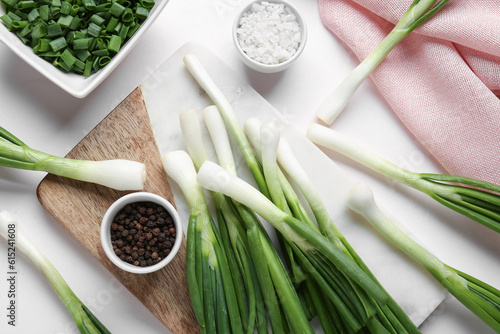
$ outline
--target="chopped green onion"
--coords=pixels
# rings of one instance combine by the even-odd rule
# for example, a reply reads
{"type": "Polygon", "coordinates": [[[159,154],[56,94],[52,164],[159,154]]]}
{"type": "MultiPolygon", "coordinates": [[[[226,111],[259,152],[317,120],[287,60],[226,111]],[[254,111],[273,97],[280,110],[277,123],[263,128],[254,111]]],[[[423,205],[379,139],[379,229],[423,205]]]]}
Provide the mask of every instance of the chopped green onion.
{"type": "Polygon", "coordinates": [[[27,17],[29,22],[33,22],[34,21],[40,17],[39,11],[35,8],[30,12],[29,13],[27,17]]]}
{"type": "Polygon", "coordinates": [[[5,25],[8,30],[12,30],[13,28],[13,22],[12,18],[8,15],[2,15],[0,18],[0,19],[4,25],[5,25]]]}
{"type": "MultiPolygon", "coordinates": [[[[108,64],[124,44],[134,35],[148,15],[154,1],[149,2],[151,6],[146,7],[137,0],[125,1],[65,0],[0,0],[7,5],[6,14],[0,16],[0,20],[7,29],[17,35],[23,43],[33,48],[34,53],[66,72],[72,71],[89,76],[108,64]],[[65,60],[55,59],[67,49],[71,54],[76,55],[76,50],[88,49],[91,53],[84,56],[92,59],[92,67],[84,66],[88,70],[82,72],[80,67],[74,68],[65,60]],[[51,39],[52,52],[40,47],[39,38],[51,39]],[[90,37],[94,38],[87,47],[85,42],[77,42],[75,49],[73,41],[90,37]],[[94,39],[98,38],[106,41],[100,44],[94,39]],[[137,6],[143,8],[137,10],[137,6]],[[108,44],[112,40],[110,48],[108,44]],[[65,37],[65,41],[61,37],[65,37]]],[[[81,58],[84,53],[79,53],[81,58]]]]}
{"type": "Polygon", "coordinates": [[[122,40],[126,39],[128,34],[129,28],[129,26],[124,24],[121,28],[119,32],[119,36],[122,40]]]}
{"type": "Polygon", "coordinates": [[[51,50],[51,48],[50,44],[51,40],[49,39],[42,38],[38,40],[38,43],[35,49],[35,52],[38,53],[44,53],[50,50],[51,50]]]}
{"type": "Polygon", "coordinates": [[[64,1],[61,4],[61,6],[60,13],[64,15],[69,15],[72,9],[72,5],[68,2],[64,1]]]}
{"type": "Polygon", "coordinates": [[[148,17],[149,13],[149,10],[143,7],[139,6],[137,6],[136,11],[136,17],[142,20],[144,20],[148,17]]]}
{"type": "Polygon", "coordinates": [[[105,56],[109,56],[109,54],[110,54],[108,49],[100,49],[92,51],[92,54],[99,57],[105,56]]]}
{"type": "Polygon", "coordinates": [[[106,31],[110,32],[114,30],[119,21],[118,18],[114,17],[111,17],[109,20],[107,25],[106,26],[106,31]]]}
{"type": "Polygon", "coordinates": [[[145,8],[147,9],[151,9],[154,5],[154,0],[140,0],[141,5],[145,8]]]}
{"type": "Polygon", "coordinates": [[[75,56],[67,49],[66,49],[62,52],[61,57],[61,58],[70,69],[74,64],[76,60],[75,56]]]}
{"type": "Polygon", "coordinates": [[[79,5],[78,4],[74,4],[73,6],[72,4],[71,10],[69,14],[71,16],[75,16],[79,13],[80,9],[79,5]]]}
{"type": "Polygon", "coordinates": [[[5,5],[9,7],[13,7],[17,4],[18,0],[1,0],[1,2],[5,4],[5,5]]]}
{"type": "Polygon", "coordinates": [[[27,1],[20,1],[17,3],[17,7],[21,10],[26,10],[24,9],[32,8],[36,7],[36,3],[34,1],[30,0],[25,0],[27,1]]]}
{"type": "Polygon", "coordinates": [[[97,14],[95,14],[90,17],[89,22],[93,23],[99,26],[102,26],[104,24],[105,20],[105,19],[97,14]]]}
{"type": "Polygon", "coordinates": [[[468,308],[495,331],[500,333],[500,291],[484,282],[449,266],[444,263],[422,246],[406,234],[392,221],[388,218],[385,214],[377,205],[373,197],[373,193],[367,185],[359,183],[352,188],[347,198],[347,203],[350,208],[360,214],[378,231],[393,244],[423,266],[436,280],[465,306],[468,308]]]}
{"type": "Polygon", "coordinates": [[[99,59],[99,63],[98,61],[99,67],[103,67],[108,64],[111,60],[111,57],[107,56],[101,56],[97,59],[99,59]]]}
{"type": "Polygon", "coordinates": [[[68,28],[74,32],[76,33],[76,30],[79,28],[82,21],[82,19],[78,17],[73,17],[71,23],[68,28]]]}
{"type": "MultiPolygon", "coordinates": [[[[143,189],[146,173],[144,164],[133,161],[121,159],[97,161],[79,160],[58,157],[39,151],[32,149],[2,127],[0,127],[0,166],[37,171],[41,171],[86,182],[90,182],[102,185],[119,190],[139,190],[143,189]]],[[[67,68],[67,64],[63,61],[61,64],[67,68]]]]}
{"type": "Polygon", "coordinates": [[[92,62],[93,61],[87,60],[85,62],[85,67],[83,72],[83,76],[85,77],[89,77],[91,73],[92,69],[92,62]]]}
{"type": "Polygon", "coordinates": [[[97,36],[98,38],[102,29],[101,27],[96,24],[92,22],[90,22],[87,28],[87,32],[89,36],[97,38],[97,36]]]}
{"type": "Polygon", "coordinates": [[[124,12],[125,11],[125,7],[121,5],[121,4],[117,2],[113,2],[109,10],[112,15],[116,17],[120,17],[124,12]]]}
{"type": "Polygon", "coordinates": [[[91,38],[87,38],[75,39],[73,42],[73,48],[76,50],[88,50],[93,40],[93,38],[89,37],[91,38]]]}
{"type": "Polygon", "coordinates": [[[465,177],[452,175],[424,173],[415,173],[402,168],[371,152],[338,132],[318,124],[311,124],[307,132],[307,137],[316,144],[335,151],[381,174],[424,193],[443,205],[462,214],[495,231],[500,233],[500,185],[465,177]]]}
{"type": "Polygon", "coordinates": [[[32,39],[34,40],[38,40],[43,37],[47,35],[47,26],[44,24],[39,23],[39,24],[34,25],[32,30],[31,31],[32,39]]]}
{"type": "Polygon", "coordinates": [[[385,58],[395,46],[415,29],[439,11],[450,0],[414,0],[408,9],[393,29],[380,43],[340,84],[321,104],[318,108],[316,115],[327,124],[331,124],[342,111],[358,88],[375,69],[385,58]]]}
{"type": "Polygon", "coordinates": [[[83,48],[85,49],[75,49],[75,54],[78,59],[84,62],[91,56],[91,53],[87,50],[89,49],[83,48]]]}
{"type": "Polygon", "coordinates": [[[60,36],[63,34],[62,29],[60,24],[56,23],[52,23],[47,26],[47,36],[50,37],[60,36]]]}
{"type": "Polygon", "coordinates": [[[17,30],[22,29],[29,25],[29,22],[27,21],[19,21],[15,20],[13,21],[12,22],[12,27],[17,30]]]}
{"type": "Polygon", "coordinates": [[[111,51],[116,53],[117,52],[120,50],[122,39],[121,37],[116,35],[112,35],[109,41],[108,45],[108,49],[111,51]]]}
{"type": "Polygon", "coordinates": [[[67,47],[67,43],[65,37],[60,37],[58,38],[53,40],[49,43],[53,51],[56,52],[61,50],[67,47]]]}
{"type": "Polygon", "coordinates": [[[96,8],[96,4],[94,0],[83,0],[83,5],[85,9],[93,11],[91,10],[94,10],[96,8]]]}
{"type": "Polygon", "coordinates": [[[121,18],[122,22],[126,25],[130,25],[133,22],[134,18],[134,14],[131,8],[125,8],[124,12],[122,13],[121,18]]]}
{"type": "Polygon", "coordinates": [[[73,17],[69,15],[63,15],[62,17],[61,15],[57,21],[57,24],[59,24],[61,28],[68,28],[71,24],[74,18],[75,17],[73,17]]]}
{"type": "Polygon", "coordinates": [[[110,332],[83,303],[75,294],[61,275],[60,273],[50,261],[29,238],[15,218],[6,210],[0,212],[0,233],[9,243],[9,247],[21,250],[36,266],[46,278],[64,305],[70,313],[78,329],[82,333],[96,333],[109,334],[110,332]]]}

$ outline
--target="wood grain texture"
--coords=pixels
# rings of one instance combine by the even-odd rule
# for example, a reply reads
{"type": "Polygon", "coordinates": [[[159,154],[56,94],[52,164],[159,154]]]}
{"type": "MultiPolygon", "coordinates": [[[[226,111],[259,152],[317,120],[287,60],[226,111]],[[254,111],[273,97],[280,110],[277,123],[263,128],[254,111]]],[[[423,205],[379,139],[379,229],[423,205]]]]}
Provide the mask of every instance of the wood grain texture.
{"type": "MultiPolygon", "coordinates": [[[[93,184],[73,180],[48,174],[37,187],[37,197],[42,206],[77,240],[95,257],[173,333],[194,333],[198,331],[198,326],[191,307],[185,273],[186,243],[185,236],[178,254],[168,266],[155,273],[141,275],[128,273],[116,267],[106,256],[100,242],[100,223],[108,207],[118,198],[128,193],[93,184]]],[[[167,177],[162,164],[140,88],[137,88],[80,142],[66,157],[75,159],[98,160],[121,158],[142,162],[146,165],[147,177],[144,191],[155,193],[174,203],[167,177]]],[[[113,331],[112,324],[106,324],[111,331],[113,331]]]]}

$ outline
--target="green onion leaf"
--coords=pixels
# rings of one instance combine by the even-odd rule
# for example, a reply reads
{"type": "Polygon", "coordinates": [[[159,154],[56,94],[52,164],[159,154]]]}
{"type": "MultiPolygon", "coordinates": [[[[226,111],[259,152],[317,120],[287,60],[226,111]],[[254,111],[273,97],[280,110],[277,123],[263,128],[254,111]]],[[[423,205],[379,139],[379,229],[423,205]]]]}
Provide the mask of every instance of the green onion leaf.
{"type": "Polygon", "coordinates": [[[67,47],[67,43],[65,37],[60,37],[58,38],[53,40],[49,43],[53,51],[56,52],[61,50],[67,47]]]}

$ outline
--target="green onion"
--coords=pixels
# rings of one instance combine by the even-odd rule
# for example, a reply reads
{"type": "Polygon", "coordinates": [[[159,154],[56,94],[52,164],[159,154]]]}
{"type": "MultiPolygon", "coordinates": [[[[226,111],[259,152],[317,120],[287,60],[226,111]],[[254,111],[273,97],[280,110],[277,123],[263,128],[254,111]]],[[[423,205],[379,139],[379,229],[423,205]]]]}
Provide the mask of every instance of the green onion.
{"type": "Polygon", "coordinates": [[[90,22],[95,24],[99,26],[101,26],[105,23],[105,19],[102,17],[96,14],[94,14],[90,17],[89,22],[90,22]]]}
{"type": "Polygon", "coordinates": [[[83,0],[83,4],[84,8],[91,11],[95,9],[96,8],[96,4],[94,0],[83,0]]]}
{"type": "Polygon", "coordinates": [[[60,37],[55,39],[50,42],[49,44],[54,52],[60,51],[64,49],[67,45],[67,43],[65,37],[61,37],[63,36],[60,37]]]}
{"type": "Polygon", "coordinates": [[[47,35],[47,26],[43,24],[36,24],[35,26],[34,24],[32,31],[31,30],[32,37],[33,39],[38,41],[41,38],[47,35]]]}
{"type": "Polygon", "coordinates": [[[28,18],[27,16],[29,22],[33,22],[34,21],[40,17],[40,15],[37,9],[35,7],[30,13],[29,11],[28,18]]]}
{"type": "Polygon", "coordinates": [[[20,10],[24,10],[29,8],[33,8],[36,7],[36,3],[35,2],[31,0],[26,0],[28,1],[19,1],[17,4],[17,5],[20,10]]]}
{"type": "Polygon", "coordinates": [[[74,18],[75,17],[73,17],[69,15],[63,15],[65,16],[60,16],[58,20],[57,19],[57,24],[59,24],[61,28],[68,28],[71,24],[74,18]]]}
{"type": "Polygon", "coordinates": [[[7,5],[6,14],[1,16],[0,20],[9,30],[17,35],[23,43],[33,48],[34,53],[58,67],[65,72],[75,72],[85,76],[89,76],[108,64],[120,49],[135,33],[141,26],[145,19],[149,16],[149,12],[154,5],[154,1],[148,1],[145,6],[139,0],[123,1],[83,0],[74,1],[48,0],[0,0],[7,5]],[[63,54],[65,50],[74,55],[81,49],[87,49],[91,52],[98,51],[87,55],[92,63],[83,67],[87,70],[82,71],[80,67],[69,66],[68,62],[57,58],[57,54],[63,54]],[[40,51],[39,38],[50,39],[49,43],[53,47],[52,52],[40,51]],[[86,42],[77,42],[75,47],[74,41],[83,38],[100,38],[106,41],[106,45],[98,45],[94,39],[89,45],[85,46],[86,42]],[[107,48],[111,54],[101,51],[107,48]],[[107,45],[111,39],[111,47],[107,45]]]}
{"type": "Polygon", "coordinates": [[[50,261],[29,238],[15,218],[7,211],[0,211],[0,234],[7,240],[9,247],[22,251],[36,266],[46,278],[64,305],[70,313],[80,333],[101,333],[106,334],[110,332],[92,313],[75,294],[56,268],[50,261]]]}
{"type": "MultiPolygon", "coordinates": [[[[300,188],[310,207],[321,231],[325,236],[341,249],[358,264],[361,268],[377,282],[376,278],[336,226],[329,215],[317,191],[295,156],[287,140],[282,139],[278,149],[278,159],[281,165],[300,188]]],[[[396,302],[391,298],[386,306],[377,309],[378,319],[388,319],[388,323],[386,327],[399,329],[398,332],[418,333],[419,331],[396,302]]]]}
{"type": "Polygon", "coordinates": [[[125,7],[121,5],[121,4],[117,2],[113,2],[113,3],[110,8],[110,12],[113,16],[118,17],[120,17],[124,12],[125,11],[125,7]]]}
{"type": "Polygon", "coordinates": [[[233,279],[230,272],[226,254],[220,243],[221,238],[208,209],[202,189],[196,182],[196,172],[192,160],[185,151],[174,151],[162,156],[162,161],[166,172],[179,186],[186,197],[190,210],[190,215],[187,236],[186,272],[191,300],[195,314],[200,325],[207,333],[226,332],[242,333],[243,329],[233,279]]]}
{"type": "Polygon", "coordinates": [[[305,252],[312,255],[319,254],[325,259],[332,261],[336,267],[340,268],[355,282],[371,296],[383,305],[387,300],[387,296],[366,274],[357,268],[347,256],[334,247],[329,241],[310,226],[301,222],[278,208],[266,197],[259,191],[243,180],[234,175],[232,175],[213,162],[206,161],[199,170],[197,179],[199,184],[206,189],[222,193],[247,206],[261,216],[283,234],[287,239],[305,252]]]}
{"type": "Polygon", "coordinates": [[[140,19],[145,20],[148,16],[150,11],[145,8],[140,6],[137,6],[136,11],[136,16],[140,19]]]}
{"type": "Polygon", "coordinates": [[[92,54],[100,57],[104,56],[108,56],[110,54],[108,49],[100,49],[98,50],[94,50],[92,53],[92,54]]]}
{"type": "MultiPolygon", "coordinates": [[[[320,290],[328,299],[320,313],[330,312],[332,303],[341,315],[337,317],[332,315],[332,319],[337,319],[335,324],[329,327],[343,328],[349,331],[358,331],[364,326],[373,330],[385,326],[385,319],[380,320],[377,316],[387,314],[391,315],[392,311],[378,313],[377,308],[394,307],[389,295],[362,267],[318,231],[296,201],[294,195],[287,184],[281,183],[282,173],[265,172],[268,166],[263,168],[253,150],[259,148],[252,147],[240,126],[230,105],[196,57],[192,54],[184,57],[184,62],[188,70],[217,106],[228,128],[240,150],[259,188],[259,191],[233,174],[228,172],[209,161],[204,162],[198,173],[198,182],[205,188],[213,192],[219,192],[231,198],[234,203],[239,203],[262,217],[272,225],[284,238],[289,245],[284,249],[293,253],[286,258],[294,261],[314,279],[320,290]],[[276,202],[281,208],[271,201],[272,194],[278,194],[277,198],[285,196],[287,200],[286,205],[282,200],[276,202]],[[281,185],[284,194],[278,193],[281,185]],[[341,318],[340,324],[336,322],[341,318]]],[[[314,296],[316,291],[308,291],[303,297],[304,305],[310,304],[310,296],[314,296]]],[[[406,322],[410,332],[415,330],[402,313],[400,323],[406,322]]],[[[393,313],[400,312],[397,306],[393,313]]],[[[274,159],[265,158],[268,162],[274,159]]],[[[317,287],[311,284],[312,290],[317,287]]],[[[263,247],[259,243],[255,247],[263,247]]],[[[256,266],[261,261],[255,261],[256,266]]]]}
{"type": "Polygon", "coordinates": [[[318,124],[311,124],[307,132],[307,137],[316,144],[335,151],[381,174],[424,193],[443,205],[470,218],[483,225],[495,231],[500,233],[500,185],[494,184],[476,179],[453,175],[426,173],[416,173],[402,168],[371,152],[340,133],[318,124]]]}
{"type": "Polygon", "coordinates": [[[184,57],[184,63],[186,67],[198,83],[206,92],[218,108],[229,130],[241,151],[259,187],[264,194],[268,197],[268,192],[266,183],[260,169],[260,165],[252,150],[252,148],[238,122],[231,105],[229,103],[225,97],[212,80],[197,57],[193,54],[189,54],[184,57]]]}
{"type": "Polygon", "coordinates": [[[74,64],[76,60],[76,59],[72,53],[67,49],[66,48],[62,54],[61,53],[61,58],[66,64],[70,69],[74,64]]]}
{"type": "Polygon", "coordinates": [[[16,5],[17,1],[18,0],[2,0],[1,2],[5,4],[6,6],[10,7],[14,7],[16,5]]]}
{"type": "Polygon", "coordinates": [[[112,52],[116,52],[120,51],[120,49],[122,41],[121,37],[116,35],[114,35],[109,39],[108,50],[112,52]]]}
{"type": "Polygon", "coordinates": [[[47,22],[49,19],[49,6],[47,5],[41,5],[38,10],[40,15],[40,18],[42,22],[47,22]]]}
{"type": "Polygon", "coordinates": [[[72,5],[68,2],[64,1],[61,4],[61,6],[60,13],[64,15],[69,15],[72,9],[72,5]]]}
{"type": "Polygon", "coordinates": [[[12,23],[12,28],[17,30],[22,29],[29,25],[29,22],[27,21],[21,21],[13,20],[12,23]]]}
{"type": "Polygon", "coordinates": [[[52,23],[47,26],[47,35],[48,37],[52,37],[59,36],[63,34],[62,29],[60,24],[56,23],[52,23]]]}
{"type": "Polygon", "coordinates": [[[133,161],[121,159],[97,161],[79,160],[57,157],[31,148],[5,129],[0,126],[0,166],[37,171],[43,171],[53,174],[86,182],[90,182],[113,188],[119,190],[139,190],[143,189],[146,173],[144,164],[133,161]]]}
{"type": "Polygon", "coordinates": [[[93,40],[93,39],[91,36],[90,38],[86,38],[76,39],[73,41],[73,48],[76,50],[88,50],[93,40]]]}
{"type": "Polygon", "coordinates": [[[353,187],[347,198],[347,203],[350,208],[363,216],[371,225],[393,244],[420,264],[446,289],[477,316],[494,330],[500,333],[500,291],[484,282],[467,274],[448,266],[406,234],[382,212],[375,202],[371,189],[364,184],[359,183],[353,187]]]}
{"type": "Polygon", "coordinates": [[[450,0],[414,0],[408,9],[393,29],[377,46],[339,85],[321,104],[316,113],[317,117],[326,123],[331,124],[342,111],[358,88],[375,69],[385,58],[395,46],[415,29],[439,11],[450,0]]]}
{"type": "MultiPolygon", "coordinates": [[[[264,232],[257,217],[239,203],[235,202],[219,193],[212,193],[216,208],[219,226],[221,232],[222,242],[230,259],[234,258],[239,266],[231,269],[239,280],[243,280],[247,291],[248,301],[244,298],[243,291],[238,293],[242,315],[248,333],[253,333],[254,324],[255,320],[258,332],[264,332],[265,319],[262,315],[263,302],[266,306],[271,326],[274,332],[284,332],[286,325],[283,321],[280,309],[276,295],[278,295],[289,325],[296,332],[304,333],[312,331],[291,282],[269,238],[264,232]],[[242,312],[247,308],[248,316],[242,312]],[[262,292],[264,300],[259,296],[262,292]]],[[[218,110],[215,106],[209,106],[203,110],[203,117],[210,133],[218,158],[231,173],[236,174],[233,157],[224,123],[218,110]]],[[[193,108],[180,114],[181,127],[187,148],[196,166],[200,166],[207,160],[197,114],[193,108]]]]}
{"type": "MultiPolygon", "coordinates": [[[[266,174],[266,180],[269,184],[278,182],[273,186],[269,186],[271,193],[276,192],[271,188],[280,187],[290,212],[296,217],[314,227],[312,220],[308,217],[297,196],[285,177],[280,171],[275,161],[277,156],[280,164],[299,187],[311,209],[322,234],[349,257],[367,274],[382,287],[375,277],[333,223],[315,188],[293,153],[286,139],[279,137],[279,146],[276,142],[280,129],[275,125],[266,123],[262,124],[258,119],[250,119],[245,122],[245,130],[258,155],[262,155],[262,162],[265,170],[273,169],[272,164],[278,172],[272,179],[267,178],[272,174],[266,174]],[[269,152],[273,146],[272,150],[278,152],[269,152]],[[270,155],[270,159],[265,157],[270,155]]],[[[301,262],[306,270],[315,278],[318,292],[315,291],[313,283],[306,281],[309,291],[313,298],[320,299],[314,295],[319,293],[328,298],[321,303],[317,301],[315,305],[323,326],[330,327],[334,325],[356,329],[356,314],[364,314],[359,310],[355,312],[346,312],[347,309],[356,310],[355,300],[360,300],[366,309],[367,317],[364,322],[368,328],[383,327],[390,331],[394,328],[401,333],[419,333],[419,331],[395,301],[388,294],[389,300],[387,304],[380,307],[369,307],[368,305],[376,305],[353,288],[349,293],[351,297],[347,299],[337,292],[331,290],[325,283],[329,278],[320,273],[326,273],[324,268],[317,266],[314,261],[301,262]],[[326,315],[333,311],[343,316],[335,321],[326,315]],[[349,302],[353,303],[349,308],[349,302]]],[[[349,285],[344,284],[343,288],[346,292],[349,285]]],[[[282,199],[274,203],[283,203],[282,199]]]]}
{"type": "Polygon", "coordinates": [[[8,15],[2,15],[0,18],[0,19],[7,29],[10,31],[13,29],[13,22],[12,18],[8,15]]]}
{"type": "Polygon", "coordinates": [[[87,32],[89,36],[97,38],[97,36],[98,38],[100,33],[102,29],[102,28],[96,24],[92,22],[90,22],[87,28],[87,32]]]}

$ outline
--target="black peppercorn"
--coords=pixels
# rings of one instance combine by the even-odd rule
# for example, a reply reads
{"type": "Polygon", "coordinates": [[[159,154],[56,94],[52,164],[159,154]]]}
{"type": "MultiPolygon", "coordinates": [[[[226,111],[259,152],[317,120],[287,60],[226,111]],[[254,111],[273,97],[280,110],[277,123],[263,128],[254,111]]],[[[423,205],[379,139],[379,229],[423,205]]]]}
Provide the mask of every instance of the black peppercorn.
{"type": "Polygon", "coordinates": [[[110,228],[111,232],[111,240],[114,252],[120,259],[133,265],[142,267],[154,265],[167,256],[170,252],[174,242],[176,230],[172,218],[166,209],[156,203],[150,202],[137,202],[126,205],[114,218],[110,228]]]}

